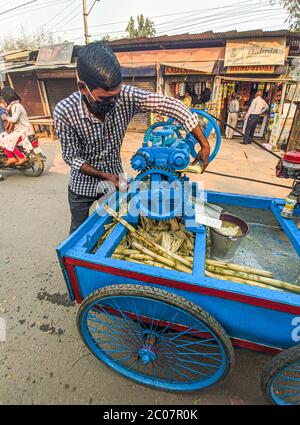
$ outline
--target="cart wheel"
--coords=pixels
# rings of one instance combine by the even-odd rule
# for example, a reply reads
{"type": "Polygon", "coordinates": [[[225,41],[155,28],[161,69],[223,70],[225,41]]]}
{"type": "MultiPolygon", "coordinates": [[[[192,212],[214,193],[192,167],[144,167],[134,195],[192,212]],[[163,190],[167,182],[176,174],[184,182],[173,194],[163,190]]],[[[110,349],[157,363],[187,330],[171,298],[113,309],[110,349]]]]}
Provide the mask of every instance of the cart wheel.
{"type": "Polygon", "coordinates": [[[282,405],[300,405],[300,345],[298,345],[285,350],[275,357],[273,359],[266,367],[262,375],[261,384],[263,393],[267,400],[273,404],[282,405]]]}
{"type": "Polygon", "coordinates": [[[234,355],[231,342],[227,334],[217,321],[204,310],[186,299],[169,292],[153,287],[129,284],[108,286],[98,290],[85,299],[79,310],[77,317],[77,325],[82,338],[90,350],[95,356],[117,372],[139,383],[159,389],[173,391],[192,391],[202,389],[224,379],[231,371],[234,361],[234,355]]]}

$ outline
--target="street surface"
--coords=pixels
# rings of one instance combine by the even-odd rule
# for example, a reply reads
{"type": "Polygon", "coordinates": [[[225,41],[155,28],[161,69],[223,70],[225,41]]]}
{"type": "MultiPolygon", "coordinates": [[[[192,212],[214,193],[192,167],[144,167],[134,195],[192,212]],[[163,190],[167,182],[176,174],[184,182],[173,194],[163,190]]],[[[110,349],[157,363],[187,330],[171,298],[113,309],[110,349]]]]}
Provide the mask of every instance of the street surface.
{"type": "MultiPolygon", "coordinates": [[[[266,404],[260,392],[260,374],[265,364],[270,360],[270,356],[253,353],[240,349],[236,350],[236,367],[226,382],[200,392],[189,394],[178,394],[156,391],[136,384],[116,374],[89,354],[76,329],[76,314],[78,307],[69,301],[66,288],[55,252],[55,246],[67,237],[70,221],[67,198],[68,168],[61,158],[59,143],[41,138],[41,145],[48,158],[46,171],[42,177],[34,179],[15,173],[5,172],[5,181],[0,182],[1,204],[0,277],[0,316],[7,320],[7,338],[5,343],[0,344],[0,404],[171,404],[266,404]]],[[[223,141],[221,151],[209,170],[276,182],[288,185],[288,181],[276,179],[274,172],[276,159],[254,146],[243,146],[237,141],[223,141]]],[[[205,174],[196,178],[204,181],[206,189],[230,192],[281,197],[286,196],[289,190],[205,174]]],[[[143,135],[130,133],[126,138],[122,153],[125,167],[129,172],[131,155],[140,146],[143,135]]]]}

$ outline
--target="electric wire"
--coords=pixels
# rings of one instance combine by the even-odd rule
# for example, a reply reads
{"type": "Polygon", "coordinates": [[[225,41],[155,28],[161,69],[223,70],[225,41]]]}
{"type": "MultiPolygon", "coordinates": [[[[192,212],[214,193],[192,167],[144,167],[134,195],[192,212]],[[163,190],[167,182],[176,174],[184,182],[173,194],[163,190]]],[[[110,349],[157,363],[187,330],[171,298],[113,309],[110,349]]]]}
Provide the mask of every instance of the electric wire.
{"type": "MultiPolygon", "coordinates": [[[[202,13],[208,11],[212,12],[212,10],[212,9],[210,8],[206,9],[201,9],[191,10],[184,12],[179,12],[168,14],[150,16],[149,19],[153,19],[172,16],[181,15],[190,13],[194,13],[191,15],[194,16],[196,11],[197,12],[202,13]]],[[[89,27],[92,28],[110,26],[120,24],[128,24],[128,19],[127,21],[123,21],[111,22],[102,24],[92,25],[89,27]]],[[[214,8],[212,13],[215,13],[215,10],[232,8],[234,6],[246,4],[247,6],[249,3],[249,1],[242,1],[244,2],[233,3],[235,4],[214,8]]],[[[65,30],[67,31],[80,30],[84,28],[82,27],[78,27],[76,28],[71,28],[65,30]]],[[[155,23],[155,27],[158,26],[163,25],[166,23],[164,22],[160,23],[155,23]]],[[[261,2],[259,3],[255,3],[253,6],[257,4],[262,4],[261,2]]],[[[126,32],[121,30],[120,30],[120,32],[126,32]]],[[[179,18],[180,21],[183,18],[179,18]]],[[[266,1],[267,5],[268,1],[266,1]]],[[[166,21],[169,22],[171,21],[166,21]]]]}
{"type": "Polygon", "coordinates": [[[27,2],[22,4],[9,9],[2,12],[0,12],[0,15],[2,15],[10,12],[23,7],[30,4],[35,3],[40,0],[31,0],[27,2]]]}
{"type": "Polygon", "coordinates": [[[66,1],[70,1],[71,2],[73,0],[58,0],[54,2],[52,1],[53,2],[40,3],[39,6],[32,9],[33,8],[24,8],[21,13],[20,11],[19,13],[4,17],[5,18],[0,18],[0,22],[8,21],[13,19],[18,16],[25,15],[25,14],[34,12],[39,10],[44,9],[48,7],[51,7],[59,5],[65,3],[66,1]]]}
{"type": "Polygon", "coordinates": [[[81,4],[79,4],[73,9],[69,15],[64,17],[54,24],[50,29],[50,31],[53,31],[58,32],[60,28],[64,27],[67,24],[75,17],[75,14],[78,15],[78,11],[80,8],[80,14],[81,12],[81,4]],[[67,22],[64,21],[68,20],[67,21],[67,22]],[[57,29],[58,27],[58,31],[57,29]]]}

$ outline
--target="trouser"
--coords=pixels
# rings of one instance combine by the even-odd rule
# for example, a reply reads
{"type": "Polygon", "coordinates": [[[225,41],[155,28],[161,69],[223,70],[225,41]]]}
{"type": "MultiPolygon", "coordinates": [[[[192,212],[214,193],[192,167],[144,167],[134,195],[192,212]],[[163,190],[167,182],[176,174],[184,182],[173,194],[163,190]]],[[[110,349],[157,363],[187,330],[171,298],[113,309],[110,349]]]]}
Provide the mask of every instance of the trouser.
{"type": "MultiPolygon", "coordinates": [[[[245,135],[249,137],[250,138],[252,138],[254,135],[256,127],[259,121],[260,116],[255,114],[251,114],[248,118],[245,131],[245,135]]],[[[244,143],[246,143],[250,144],[251,142],[250,140],[245,137],[244,138],[244,143]]]]}
{"type": "MultiPolygon", "coordinates": [[[[227,120],[227,124],[228,124],[233,127],[236,128],[238,120],[238,113],[236,112],[229,112],[227,120]]],[[[226,128],[225,135],[227,139],[231,139],[233,138],[234,130],[230,128],[227,126],[226,128]]]]}
{"type": "Polygon", "coordinates": [[[71,224],[69,234],[73,233],[88,217],[90,208],[94,202],[100,198],[104,194],[100,194],[96,197],[88,197],[74,193],[69,187],[68,190],[68,199],[70,208],[71,216],[71,224]]]}
{"type": "Polygon", "coordinates": [[[15,156],[19,159],[23,159],[24,157],[24,156],[16,146],[12,152],[5,148],[3,148],[6,155],[8,159],[14,158],[15,156]]]}

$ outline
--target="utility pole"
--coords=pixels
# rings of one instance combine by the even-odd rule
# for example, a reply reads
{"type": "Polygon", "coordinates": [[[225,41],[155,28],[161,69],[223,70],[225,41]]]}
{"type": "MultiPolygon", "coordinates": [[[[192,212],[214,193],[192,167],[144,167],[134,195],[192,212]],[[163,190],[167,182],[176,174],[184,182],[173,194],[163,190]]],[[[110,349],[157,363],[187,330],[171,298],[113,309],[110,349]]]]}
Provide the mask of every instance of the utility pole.
{"type": "Polygon", "coordinates": [[[87,1],[85,0],[83,0],[83,12],[84,26],[84,30],[85,44],[88,44],[89,42],[89,38],[88,23],[87,3],[87,1]]]}
{"type": "Polygon", "coordinates": [[[88,28],[88,17],[89,15],[96,3],[100,1],[101,0],[95,0],[90,8],[90,9],[87,13],[87,0],[82,0],[83,4],[83,12],[84,26],[84,30],[85,44],[88,44],[89,42],[90,36],[88,28]]]}

